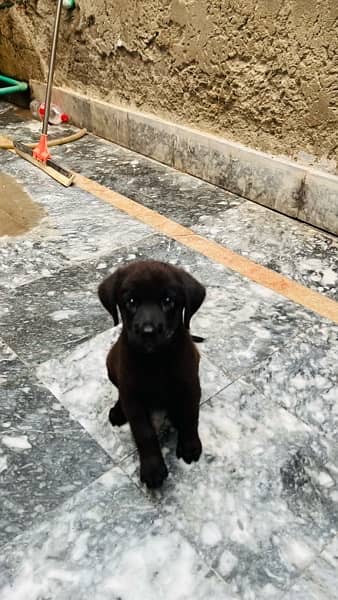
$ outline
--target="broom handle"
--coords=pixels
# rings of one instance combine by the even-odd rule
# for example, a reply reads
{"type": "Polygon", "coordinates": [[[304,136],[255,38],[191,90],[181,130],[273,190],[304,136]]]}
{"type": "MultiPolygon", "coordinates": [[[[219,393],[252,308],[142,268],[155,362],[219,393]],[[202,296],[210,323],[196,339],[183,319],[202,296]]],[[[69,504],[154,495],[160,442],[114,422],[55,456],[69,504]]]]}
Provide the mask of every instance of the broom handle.
{"type": "Polygon", "coordinates": [[[42,134],[47,135],[50,110],[52,88],[55,65],[55,61],[56,55],[57,45],[61,13],[63,0],[57,0],[57,6],[54,27],[52,44],[49,63],[49,68],[45,100],[45,111],[43,123],[42,134]]]}

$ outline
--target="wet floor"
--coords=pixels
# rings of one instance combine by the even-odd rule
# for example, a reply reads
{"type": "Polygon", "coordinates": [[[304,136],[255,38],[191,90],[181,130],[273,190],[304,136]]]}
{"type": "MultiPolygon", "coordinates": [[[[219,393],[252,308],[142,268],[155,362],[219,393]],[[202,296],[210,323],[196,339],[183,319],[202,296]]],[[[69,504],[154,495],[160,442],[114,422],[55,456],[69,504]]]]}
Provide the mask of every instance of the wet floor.
{"type": "Polygon", "coordinates": [[[5,173],[0,173],[0,236],[17,236],[29,231],[38,225],[45,213],[41,206],[32,199],[23,188],[21,184],[12,176],[5,173]]]}
{"type": "MultiPolygon", "coordinates": [[[[251,281],[145,225],[75,186],[66,189],[27,162],[7,151],[0,151],[0,171],[9,191],[4,210],[13,215],[14,227],[29,201],[36,208],[27,231],[0,236],[0,600],[80,600],[91,597],[95,600],[335,600],[338,586],[338,438],[337,388],[338,325],[251,281]],[[106,375],[105,356],[118,331],[97,298],[97,285],[116,267],[134,259],[155,258],[183,266],[207,287],[207,299],[192,321],[192,332],[207,338],[200,344],[202,399],[199,429],[204,449],[200,462],[190,467],[175,458],[175,439],[170,433],[161,440],[170,475],[162,490],[152,495],[140,485],[137,456],[128,426],[113,430],[106,417],[117,396],[106,375]]],[[[211,239],[334,300],[337,293],[337,240],[309,227],[102,140],[90,136],[52,153],[60,162],[211,239]]],[[[34,121],[22,122],[12,108],[0,111],[0,128],[4,135],[30,141],[38,131],[34,121]]],[[[62,128],[55,128],[52,135],[62,135],[62,128]]]]}

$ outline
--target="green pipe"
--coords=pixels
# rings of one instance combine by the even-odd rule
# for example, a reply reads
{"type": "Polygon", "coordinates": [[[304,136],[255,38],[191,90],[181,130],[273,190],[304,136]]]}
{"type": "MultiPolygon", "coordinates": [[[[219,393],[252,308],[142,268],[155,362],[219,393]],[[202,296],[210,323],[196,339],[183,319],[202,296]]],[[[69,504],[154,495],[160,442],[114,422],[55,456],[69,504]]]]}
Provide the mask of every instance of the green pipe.
{"type": "Polygon", "coordinates": [[[0,87],[0,96],[3,95],[12,93],[17,92],[23,92],[27,90],[29,85],[25,82],[21,82],[3,75],[0,75],[0,82],[6,83],[11,85],[4,87],[0,87]]]}

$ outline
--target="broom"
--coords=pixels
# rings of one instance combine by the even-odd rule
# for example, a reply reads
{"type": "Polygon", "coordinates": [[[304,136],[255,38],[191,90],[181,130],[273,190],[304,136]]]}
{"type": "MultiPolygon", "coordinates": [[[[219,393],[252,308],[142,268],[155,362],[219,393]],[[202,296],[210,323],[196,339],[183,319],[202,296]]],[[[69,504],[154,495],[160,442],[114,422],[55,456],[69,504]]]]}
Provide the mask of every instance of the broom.
{"type": "Polygon", "coordinates": [[[38,145],[33,149],[26,145],[20,142],[14,142],[14,148],[16,153],[23,158],[39,168],[63,185],[69,187],[72,183],[74,178],[74,174],[59,165],[52,160],[48,147],[48,126],[50,110],[52,89],[57,45],[60,22],[61,12],[63,0],[57,0],[57,4],[51,51],[50,56],[47,82],[45,100],[45,110],[43,122],[42,131],[38,145]]]}

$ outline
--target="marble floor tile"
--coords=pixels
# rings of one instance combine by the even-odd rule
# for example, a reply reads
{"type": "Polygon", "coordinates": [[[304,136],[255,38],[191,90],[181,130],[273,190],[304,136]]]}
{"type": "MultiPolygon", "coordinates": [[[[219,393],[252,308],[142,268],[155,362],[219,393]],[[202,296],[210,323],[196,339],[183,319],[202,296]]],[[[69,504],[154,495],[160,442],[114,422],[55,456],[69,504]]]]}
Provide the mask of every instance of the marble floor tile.
{"type": "Polygon", "coordinates": [[[194,318],[193,324],[198,334],[206,338],[203,347],[209,358],[214,364],[222,368],[232,376],[238,376],[246,371],[279,348],[289,343],[296,334],[310,326],[312,321],[318,318],[305,309],[266,289],[246,280],[237,281],[229,279],[228,286],[207,287],[207,297],[201,308],[194,318]]]}
{"type": "Polygon", "coordinates": [[[114,267],[136,258],[155,258],[177,264],[185,268],[207,286],[207,298],[192,322],[192,332],[207,339],[200,348],[210,361],[233,378],[254,365],[285,344],[300,331],[318,320],[316,315],[272,292],[247,280],[219,265],[162,236],[150,236],[137,243],[117,250],[95,262],[81,262],[81,266],[60,271],[55,278],[44,278],[16,289],[13,293],[0,293],[0,323],[4,337],[24,360],[43,362],[76,344],[108,328],[110,323],[109,316],[100,305],[97,295],[97,285],[114,267]],[[45,299],[41,307],[41,298],[45,299]],[[59,325],[56,331],[55,322],[59,325]]]}
{"type": "Polygon", "coordinates": [[[110,253],[95,260],[82,263],[88,288],[96,291],[100,282],[117,268],[132,261],[154,259],[182,267],[196,277],[206,286],[217,286],[225,288],[230,281],[233,286],[235,281],[239,284],[244,280],[223,266],[210,260],[201,254],[197,253],[167,237],[160,234],[155,234],[144,238],[138,242],[129,244],[125,246],[115,249],[110,253]]]}
{"type": "Polygon", "coordinates": [[[0,555],[0,600],[38,600],[50,598],[54,600],[70,600],[86,598],[97,600],[184,600],[192,598],[196,600],[230,600],[235,598],[228,591],[228,586],[201,562],[195,550],[184,537],[159,515],[151,502],[146,499],[117,467],[110,471],[84,490],[74,496],[61,507],[49,515],[41,525],[34,527],[5,548],[0,555]]]}
{"type": "Polygon", "coordinates": [[[154,258],[172,263],[184,268],[202,282],[207,288],[207,297],[201,308],[193,318],[191,328],[193,333],[207,338],[200,348],[214,364],[230,374],[230,378],[237,376],[285,344],[300,331],[302,331],[319,319],[315,314],[289,301],[283,297],[244,278],[226,268],[191,250],[163,236],[158,235],[147,237],[139,243],[114,251],[110,256],[101,257],[99,261],[90,261],[83,265],[88,288],[96,293],[97,285],[118,266],[132,260],[154,258]]]}
{"type": "Polygon", "coordinates": [[[314,323],[310,330],[301,333],[291,340],[284,348],[267,358],[247,375],[250,381],[268,398],[285,407],[307,423],[315,426],[333,438],[338,442],[338,326],[328,321],[314,323]]]}
{"type": "Polygon", "coordinates": [[[1,408],[0,433],[0,545],[5,544],[16,535],[32,525],[41,517],[105,472],[113,463],[107,455],[58,401],[26,368],[12,351],[0,339],[0,386],[1,408]]]}
{"type": "Polygon", "coordinates": [[[204,237],[210,238],[244,256],[306,286],[335,299],[338,299],[338,244],[337,239],[306,225],[248,201],[243,203],[235,210],[229,210],[217,215],[207,213],[199,217],[199,222],[191,228],[204,237]]]}
{"type": "Polygon", "coordinates": [[[337,598],[338,580],[338,539],[337,535],[327,547],[323,551],[318,559],[311,564],[304,574],[295,584],[285,596],[285,600],[327,600],[333,600],[337,598]]]}
{"type": "MultiPolygon", "coordinates": [[[[40,365],[37,370],[37,376],[45,384],[67,409],[70,413],[111,456],[117,462],[136,449],[130,432],[129,424],[119,428],[112,428],[108,420],[108,413],[110,408],[117,400],[117,390],[108,380],[105,361],[110,347],[119,335],[120,327],[116,327],[94,337],[61,356],[40,365]]],[[[202,404],[232,382],[217,368],[202,353],[200,367],[200,374],[202,390],[202,404]]]]}
{"type": "Polygon", "coordinates": [[[0,291],[0,328],[2,336],[24,362],[35,363],[43,362],[76,345],[81,341],[88,339],[99,332],[107,329],[110,325],[109,315],[101,306],[97,295],[86,289],[83,284],[84,274],[80,267],[73,267],[61,271],[54,277],[41,278],[36,281],[21,286],[13,290],[0,291]]]}
{"type": "Polygon", "coordinates": [[[321,558],[318,558],[304,573],[289,591],[283,596],[283,600],[335,600],[337,597],[338,581],[337,559],[334,565],[330,564],[321,558]]]}
{"type": "Polygon", "coordinates": [[[70,148],[64,147],[57,150],[59,158],[75,170],[85,173],[95,180],[184,225],[192,227],[195,231],[228,247],[252,260],[333,298],[338,298],[338,244],[334,237],[314,229],[304,224],[227,192],[194,177],[181,173],[123,148],[91,136],[77,142],[70,148]],[[86,147],[89,142],[90,154],[86,147]]]}
{"type": "Polygon", "coordinates": [[[121,193],[162,214],[187,226],[198,222],[199,217],[205,214],[215,214],[240,205],[244,200],[228,192],[194,177],[181,173],[141,155],[93,136],[87,136],[69,146],[60,147],[55,150],[55,155],[59,161],[78,172],[84,174],[105,186],[121,193]]]}
{"type": "Polygon", "coordinates": [[[44,384],[55,395],[71,414],[106,451],[117,462],[136,449],[132,439],[128,425],[118,428],[113,428],[108,421],[109,410],[117,400],[118,396],[116,388],[110,383],[107,375],[105,362],[108,351],[113,342],[117,339],[120,327],[104,332],[77,346],[59,357],[40,364],[37,370],[37,376],[44,384]]]}
{"type": "MultiPolygon", "coordinates": [[[[309,568],[306,573],[316,585],[326,593],[328,598],[337,598],[338,584],[338,565],[337,554],[329,556],[332,560],[329,562],[321,558],[315,561],[309,568]]],[[[332,543],[330,548],[325,555],[327,558],[332,550],[332,543]]]]}
{"type": "MultiPolygon", "coordinates": [[[[336,460],[336,449],[323,437],[285,410],[274,405],[257,392],[253,386],[239,379],[201,407],[200,432],[204,451],[197,465],[189,466],[176,459],[174,438],[170,439],[164,452],[169,469],[170,475],[162,490],[156,493],[159,510],[198,548],[207,561],[228,583],[233,591],[245,599],[275,598],[288,589],[293,582],[313,561],[338,529],[338,483],[336,469],[331,469],[332,457],[336,460]]],[[[131,456],[121,463],[122,468],[139,484],[137,457],[131,456]]]]}
{"type": "Polygon", "coordinates": [[[338,594],[331,595],[325,587],[324,589],[311,580],[304,577],[302,577],[293,585],[291,589],[282,596],[282,600],[336,600],[338,594]]]}
{"type": "MultiPolygon", "coordinates": [[[[337,595],[338,467],[337,412],[336,408],[338,328],[305,309],[178,244],[75,187],[67,190],[16,156],[0,150],[1,169],[14,176],[45,210],[47,217],[27,235],[0,241],[0,332],[0,403],[0,600],[72,600],[92,597],[96,600],[229,600],[333,599],[337,595]],[[106,376],[105,357],[118,332],[97,298],[97,286],[114,268],[131,260],[153,258],[183,266],[207,287],[207,299],[192,321],[192,333],[206,337],[200,348],[202,397],[200,432],[204,448],[200,462],[190,467],[175,458],[175,432],[165,428],[160,436],[170,475],[162,490],[150,494],[139,482],[137,456],[128,426],[112,429],[106,415],[118,395],[106,376]]],[[[266,266],[334,298],[337,287],[336,243],[328,236],[117,146],[90,136],[55,151],[60,162],[213,239],[266,266]]],[[[40,122],[24,122],[21,114],[0,101],[0,133],[26,140],[39,136],[40,122]]],[[[54,136],[67,131],[63,127],[51,130],[54,136]]]]}
{"type": "Polygon", "coordinates": [[[68,260],[62,255],[51,241],[47,241],[38,237],[34,231],[32,234],[5,240],[0,238],[0,262],[1,266],[0,277],[0,287],[9,288],[14,288],[26,283],[29,283],[43,277],[57,276],[58,271],[70,265],[68,260]]]}
{"type": "MultiPolygon", "coordinates": [[[[231,248],[237,252],[284,275],[331,297],[337,298],[338,270],[338,246],[334,238],[294,220],[232,194],[196,178],[177,171],[131,151],[90,135],[74,143],[53,149],[53,157],[76,171],[83,173],[102,184],[123,194],[187,226],[192,226],[195,231],[231,248]]],[[[12,110],[5,119],[10,133],[17,130],[21,139],[30,139],[39,132],[40,123],[34,121],[20,122],[17,117],[11,122],[12,110]]],[[[52,136],[57,136],[74,131],[71,127],[66,132],[63,126],[52,128],[52,136]]]]}
{"type": "MultiPolygon", "coordinates": [[[[0,102],[0,121],[1,135],[8,138],[25,143],[33,142],[37,142],[40,137],[42,129],[42,122],[31,117],[29,110],[25,110],[6,103],[0,102]]],[[[49,139],[64,137],[73,133],[79,129],[71,125],[62,123],[64,124],[49,126],[48,135],[49,139]]]]}
{"type": "Polygon", "coordinates": [[[76,262],[98,257],[103,254],[107,254],[113,249],[125,244],[127,239],[129,244],[135,242],[153,233],[152,229],[82,190],[76,186],[65,189],[51,178],[25,161],[7,152],[0,153],[0,162],[3,171],[12,176],[22,185],[31,198],[45,209],[46,215],[41,226],[33,230],[36,237],[50,243],[51,256],[56,252],[71,261],[76,262]]]}
{"type": "Polygon", "coordinates": [[[328,546],[324,549],[321,555],[322,559],[324,560],[333,567],[336,571],[338,574],[338,536],[335,536],[328,546]]]}

